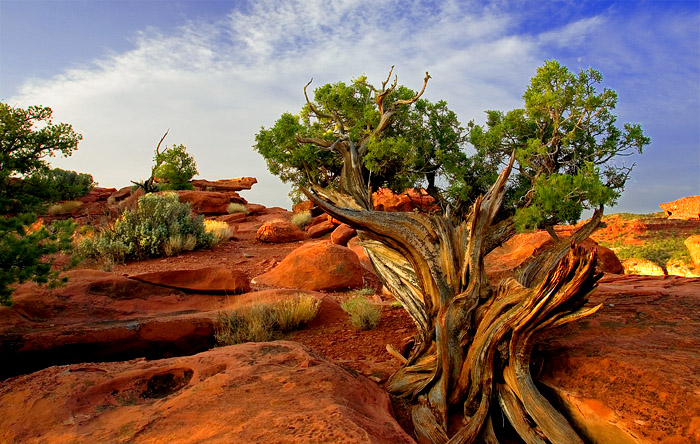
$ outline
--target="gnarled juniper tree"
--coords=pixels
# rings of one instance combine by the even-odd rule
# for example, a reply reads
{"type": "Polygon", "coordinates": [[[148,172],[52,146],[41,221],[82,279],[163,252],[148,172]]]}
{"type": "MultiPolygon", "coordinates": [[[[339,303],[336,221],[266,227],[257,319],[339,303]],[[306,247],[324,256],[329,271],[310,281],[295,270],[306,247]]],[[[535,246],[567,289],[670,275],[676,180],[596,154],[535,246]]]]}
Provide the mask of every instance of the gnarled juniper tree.
{"type": "Polygon", "coordinates": [[[435,443],[497,442],[491,417],[499,408],[526,443],[579,443],[583,442],[564,417],[539,393],[529,372],[530,355],[538,333],[594,313],[599,307],[585,308],[586,296],[596,286],[595,256],[577,245],[598,227],[604,206],[618,199],[631,168],[618,163],[620,157],[642,150],[649,142],[638,125],[615,126],[616,92],[595,90],[602,76],[591,68],[574,75],[554,60],[539,68],[524,96],[526,107],[505,113],[490,110],[484,128],[470,123],[466,131],[444,102],[433,103],[421,98],[430,77],[428,73],[418,94],[392,81],[391,72],[379,88],[371,85],[365,77],[318,87],[311,101],[304,87],[306,103],[299,115],[284,114],[270,129],[261,128],[254,148],[266,158],[270,171],[298,185],[302,192],[333,217],[357,228],[378,275],[415,321],[419,332],[401,351],[388,348],[403,364],[387,383],[389,391],[413,400],[412,417],[417,433],[435,443]],[[569,239],[558,241],[516,278],[491,282],[484,270],[484,256],[515,233],[515,226],[551,228],[557,222],[578,220],[584,207],[595,209],[592,218],[569,239]],[[374,212],[371,191],[380,185],[399,190],[408,187],[423,187],[440,203],[440,214],[374,212]],[[460,426],[448,426],[448,416],[457,412],[464,416],[460,426]],[[476,153],[467,156],[465,146],[470,141],[476,153]]]}

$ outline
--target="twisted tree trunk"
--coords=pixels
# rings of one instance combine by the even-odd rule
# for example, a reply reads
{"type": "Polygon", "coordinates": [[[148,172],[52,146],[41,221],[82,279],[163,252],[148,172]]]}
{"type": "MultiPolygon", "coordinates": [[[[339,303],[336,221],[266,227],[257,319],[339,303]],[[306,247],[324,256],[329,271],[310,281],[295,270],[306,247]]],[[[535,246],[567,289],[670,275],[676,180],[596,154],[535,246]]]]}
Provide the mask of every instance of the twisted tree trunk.
{"type": "Polygon", "coordinates": [[[586,298],[600,277],[595,272],[595,254],[586,252],[576,244],[598,226],[602,211],[597,211],[591,221],[569,241],[560,241],[522,273],[518,280],[506,279],[493,286],[488,283],[483,261],[485,254],[513,234],[512,223],[492,224],[503,200],[505,185],[513,163],[512,159],[486,195],[476,201],[466,219],[457,224],[450,217],[417,213],[389,213],[372,211],[369,193],[355,182],[345,184],[344,194],[315,187],[303,190],[308,197],[333,217],[358,229],[364,245],[380,279],[410,314],[419,329],[409,348],[399,357],[404,365],[387,381],[389,391],[414,401],[412,416],[417,434],[435,443],[497,443],[491,416],[498,406],[525,443],[583,443],[563,416],[540,394],[531,377],[529,369],[530,355],[539,332],[590,315],[599,308],[583,309],[586,298]],[[462,410],[463,422],[456,430],[448,428],[448,414],[462,410]]]}

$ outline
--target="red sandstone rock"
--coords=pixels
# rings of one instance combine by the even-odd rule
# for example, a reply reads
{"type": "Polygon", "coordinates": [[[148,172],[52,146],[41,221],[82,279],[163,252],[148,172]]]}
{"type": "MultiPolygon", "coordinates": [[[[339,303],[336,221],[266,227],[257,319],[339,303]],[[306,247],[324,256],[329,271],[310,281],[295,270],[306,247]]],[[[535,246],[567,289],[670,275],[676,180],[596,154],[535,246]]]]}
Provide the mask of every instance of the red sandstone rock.
{"type": "Polygon", "coordinates": [[[533,356],[535,364],[532,369],[544,367],[536,378],[550,388],[560,402],[560,409],[583,435],[584,442],[595,443],[674,444],[700,442],[700,341],[700,280],[676,277],[606,276],[590,299],[589,306],[603,304],[602,308],[594,315],[545,332],[533,356]]]}
{"type": "Polygon", "coordinates": [[[111,195],[117,191],[115,188],[94,187],[92,191],[86,195],[75,200],[86,203],[89,202],[106,201],[111,195]]]}
{"type": "Polygon", "coordinates": [[[409,212],[416,209],[427,212],[439,209],[435,203],[435,199],[424,190],[408,189],[404,193],[396,194],[388,188],[379,188],[372,196],[374,209],[379,211],[398,212],[409,212]]]}
{"type": "Polygon", "coordinates": [[[215,220],[222,221],[227,223],[232,224],[244,221],[246,218],[246,214],[244,213],[231,213],[233,214],[228,214],[216,217],[215,220]]]}
{"type": "Polygon", "coordinates": [[[120,189],[114,192],[109,198],[110,198],[116,202],[122,201],[123,200],[127,198],[131,195],[131,186],[127,186],[120,189]]]}
{"type": "Polygon", "coordinates": [[[359,260],[363,268],[374,273],[374,268],[364,248],[360,244],[359,238],[356,236],[347,241],[347,247],[351,249],[355,253],[359,260]]]}
{"type": "Polygon", "coordinates": [[[257,183],[257,179],[252,177],[240,177],[242,178],[230,179],[223,179],[214,181],[210,181],[202,179],[196,180],[192,180],[191,183],[196,189],[203,191],[233,191],[250,190],[253,185],[257,183]]]}
{"type": "Polygon", "coordinates": [[[247,205],[247,209],[250,214],[259,214],[263,213],[266,209],[264,205],[248,203],[247,205]]]}
{"type": "Polygon", "coordinates": [[[306,211],[312,212],[312,209],[316,208],[315,204],[311,201],[307,200],[308,201],[303,201],[297,204],[294,204],[292,208],[293,212],[296,213],[306,211]]]}
{"type": "Polygon", "coordinates": [[[272,243],[283,243],[303,240],[305,236],[303,232],[295,225],[288,221],[284,220],[275,220],[264,223],[257,231],[256,238],[258,241],[272,243]]]}
{"type": "MultiPolygon", "coordinates": [[[[193,211],[202,214],[227,214],[227,207],[232,201],[231,196],[227,193],[202,191],[180,190],[175,192],[177,193],[180,201],[190,203],[193,211]]],[[[245,203],[245,201],[236,203],[245,203]]]]}
{"type": "Polygon", "coordinates": [[[145,195],[143,188],[138,187],[134,192],[130,194],[130,196],[120,202],[119,203],[119,209],[134,209],[138,207],[138,198],[145,195]]]}
{"type": "Polygon", "coordinates": [[[288,288],[297,288],[307,290],[332,291],[350,288],[357,288],[363,286],[362,267],[356,255],[348,248],[325,241],[321,241],[304,245],[293,251],[272,270],[253,279],[253,283],[288,288]]]}
{"type": "Polygon", "coordinates": [[[695,267],[700,268],[700,234],[694,235],[687,238],[684,242],[685,245],[688,250],[692,260],[695,267]]]}
{"type": "Polygon", "coordinates": [[[700,220],[700,195],[697,196],[685,197],[671,202],[660,204],[660,206],[666,213],[669,219],[696,220],[700,220]]]}
{"type": "Polygon", "coordinates": [[[370,380],[351,373],[295,342],[279,341],[267,343],[252,343],[214,349],[192,356],[153,361],[83,364],[51,368],[10,381],[0,388],[0,417],[4,441],[30,444],[42,442],[87,444],[120,442],[184,444],[195,443],[222,444],[227,443],[256,444],[260,443],[393,444],[414,442],[398,425],[391,414],[391,403],[385,392],[370,380]]]}
{"type": "Polygon", "coordinates": [[[130,278],[140,281],[162,286],[196,292],[233,294],[244,293],[250,290],[248,277],[242,272],[225,268],[218,268],[210,267],[190,270],[171,270],[146,273],[130,276],[130,278]]]}
{"type": "Polygon", "coordinates": [[[316,224],[310,227],[307,232],[310,238],[318,238],[334,230],[336,225],[331,222],[326,220],[326,221],[316,224]]]}
{"type": "Polygon", "coordinates": [[[351,238],[355,236],[357,233],[355,229],[345,224],[340,224],[331,234],[331,242],[336,244],[345,246],[351,238]]]}
{"type": "Polygon", "coordinates": [[[311,227],[321,223],[328,222],[328,215],[324,213],[322,214],[311,218],[310,222],[305,226],[307,230],[311,227]]]}

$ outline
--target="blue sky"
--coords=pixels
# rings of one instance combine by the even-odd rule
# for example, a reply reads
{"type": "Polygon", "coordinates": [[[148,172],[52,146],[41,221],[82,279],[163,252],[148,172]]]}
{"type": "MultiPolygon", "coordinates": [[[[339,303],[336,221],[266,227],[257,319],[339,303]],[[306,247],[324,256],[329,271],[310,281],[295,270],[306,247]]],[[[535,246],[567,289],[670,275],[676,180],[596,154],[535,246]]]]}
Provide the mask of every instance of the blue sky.
{"type": "Polygon", "coordinates": [[[696,1],[451,1],[275,0],[244,1],[90,0],[0,0],[0,100],[19,106],[41,104],[53,107],[55,120],[70,123],[85,136],[77,152],[69,159],[54,159],[54,166],[93,174],[102,186],[122,187],[149,174],[154,148],[164,131],[171,128],[166,144],[184,143],[197,160],[201,177],[209,179],[256,176],[260,183],[243,195],[252,202],[288,207],[288,187],[266,172],[264,160],[250,148],[261,125],[270,126],[284,111],[297,112],[303,103],[302,86],[313,76],[315,86],[366,74],[378,83],[393,64],[400,83],[419,89],[425,70],[433,76],[425,95],[432,100],[444,99],[463,121],[483,122],[485,109],[509,110],[523,105],[521,96],[536,68],[546,59],[557,59],[574,71],[592,66],[603,73],[604,85],[619,92],[618,121],[640,123],[652,140],[644,155],[628,160],[637,163],[619,205],[609,211],[651,212],[659,210],[657,204],[700,193],[700,3],[696,1]]]}

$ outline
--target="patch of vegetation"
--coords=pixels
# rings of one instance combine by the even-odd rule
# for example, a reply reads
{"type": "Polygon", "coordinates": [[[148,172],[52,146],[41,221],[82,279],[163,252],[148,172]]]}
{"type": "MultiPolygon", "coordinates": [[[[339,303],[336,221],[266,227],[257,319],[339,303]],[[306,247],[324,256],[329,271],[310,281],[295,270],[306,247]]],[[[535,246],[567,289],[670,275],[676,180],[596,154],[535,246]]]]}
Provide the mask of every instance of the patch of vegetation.
{"type": "Polygon", "coordinates": [[[376,328],[378,326],[381,319],[381,308],[371,302],[366,296],[356,295],[345,301],[341,305],[342,309],[348,313],[352,325],[361,330],[368,330],[376,328]]]}
{"type": "Polygon", "coordinates": [[[302,230],[310,223],[312,217],[310,211],[302,211],[294,214],[291,218],[291,222],[302,230]]]}
{"type": "Polygon", "coordinates": [[[632,245],[616,246],[612,247],[616,254],[620,260],[631,258],[645,259],[653,262],[666,270],[666,265],[670,259],[678,259],[685,263],[690,263],[691,259],[683,238],[675,236],[661,239],[657,238],[645,240],[642,245],[632,245]]]}
{"type": "Polygon", "coordinates": [[[78,242],[78,253],[87,258],[112,261],[114,263],[121,263],[127,260],[148,258],[168,254],[177,254],[181,237],[182,245],[180,251],[188,249],[194,241],[193,249],[211,247],[215,242],[214,236],[206,231],[203,216],[191,217],[191,208],[189,204],[179,202],[177,194],[167,193],[162,195],[148,194],[139,198],[138,207],[133,210],[126,210],[112,226],[104,229],[93,237],[87,237],[78,242]]]}
{"type": "Polygon", "coordinates": [[[604,217],[603,220],[610,218],[616,218],[622,220],[639,220],[650,219],[667,218],[665,212],[661,211],[660,212],[648,213],[644,214],[626,213],[616,213],[610,214],[604,217]]]}
{"type": "Polygon", "coordinates": [[[79,201],[67,201],[63,202],[60,202],[49,206],[47,210],[47,214],[52,215],[63,215],[72,213],[75,210],[83,205],[83,203],[79,201]]]}
{"type": "Polygon", "coordinates": [[[239,203],[231,202],[227,207],[227,212],[230,214],[238,213],[249,214],[247,207],[244,205],[239,203]]]}
{"type": "Polygon", "coordinates": [[[219,312],[215,329],[215,339],[219,345],[233,345],[246,342],[263,342],[275,339],[280,333],[284,333],[298,329],[316,317],[321,301],[309,295],[300,295],[292,299],[273,304],[257,304],[245,309],[219,312]]]}
{"type": "Polygon", "coordinates": [[[233,232],[228,223],[220,221],[212,220],[204,220],[204,225],[205,231],[213,236],[215,245],[231,238],[233,234],[233,232]]]}

